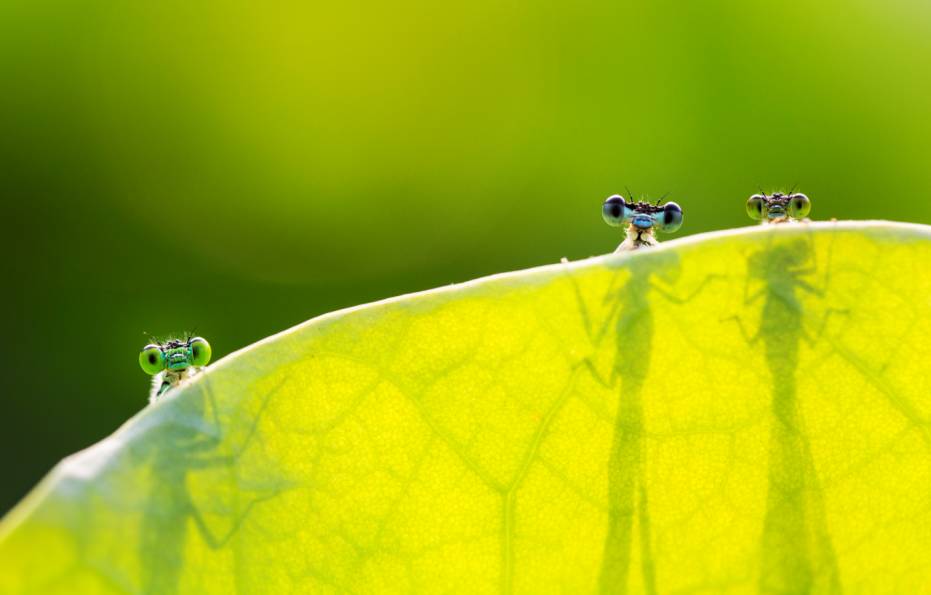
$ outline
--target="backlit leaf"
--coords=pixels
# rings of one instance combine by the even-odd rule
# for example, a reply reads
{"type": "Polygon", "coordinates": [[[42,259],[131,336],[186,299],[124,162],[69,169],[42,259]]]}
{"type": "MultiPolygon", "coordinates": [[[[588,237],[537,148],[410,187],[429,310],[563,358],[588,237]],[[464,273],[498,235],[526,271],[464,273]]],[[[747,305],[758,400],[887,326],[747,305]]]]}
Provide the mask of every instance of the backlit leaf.
{"type": "MultiPolygon", "coordinates": [[[[931,229],[888,223],[823,223],[746,229],[668,242],[654,249],[507,274],[325,315],[235,353],[131,420],[108,439],[63,461],[0,525],[0,593],[318,593],[463,592],[476,593],[919,592],[931,586],[931,382],[925,368],[931,357],[931,229]]],[[[146,400],[146,383],[140,378],[138,401],[146,400]]]]}

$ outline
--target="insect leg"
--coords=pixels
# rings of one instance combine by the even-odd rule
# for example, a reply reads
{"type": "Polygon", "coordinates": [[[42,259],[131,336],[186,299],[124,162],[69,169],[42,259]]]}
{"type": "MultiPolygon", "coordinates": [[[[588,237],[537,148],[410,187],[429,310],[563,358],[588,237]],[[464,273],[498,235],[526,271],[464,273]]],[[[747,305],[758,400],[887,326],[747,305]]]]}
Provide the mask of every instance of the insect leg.
{"type": "Polygon", "coordinates": [[[169,390],[172,386],[163,373],[154,378],[152,392],[149,399],[150,403],[155,401],[169,390]]]}

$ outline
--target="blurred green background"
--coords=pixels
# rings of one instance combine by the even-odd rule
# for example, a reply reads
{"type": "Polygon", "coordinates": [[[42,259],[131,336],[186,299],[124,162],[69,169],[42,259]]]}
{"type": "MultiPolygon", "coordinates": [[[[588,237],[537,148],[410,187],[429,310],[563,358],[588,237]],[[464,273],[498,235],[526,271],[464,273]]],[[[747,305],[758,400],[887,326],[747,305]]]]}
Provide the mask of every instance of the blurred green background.
{"type": "Polygon", "coordinates": [[[194,329],[212,342],[215,358],[316,315],[334,309],[494,273],[610,252],[621,236],[600,220],[601,200],[628,185],[637,195],[669,196],[686,210],[682,235],[748,224],[743,203],[760,185],[769,191],[797,185],[813,199],[813,216],[931,221],[931,4],[916,1],[743,2],[424,2],[260,3],[198,1],[143,3],[7,0],[0,8],[0,194],[3,206],[4,288],[0,511],[10,508],[60,458],[99,440],[146,404],[149,382],[136,363],[147,332],[162,335],[194,329]]]}

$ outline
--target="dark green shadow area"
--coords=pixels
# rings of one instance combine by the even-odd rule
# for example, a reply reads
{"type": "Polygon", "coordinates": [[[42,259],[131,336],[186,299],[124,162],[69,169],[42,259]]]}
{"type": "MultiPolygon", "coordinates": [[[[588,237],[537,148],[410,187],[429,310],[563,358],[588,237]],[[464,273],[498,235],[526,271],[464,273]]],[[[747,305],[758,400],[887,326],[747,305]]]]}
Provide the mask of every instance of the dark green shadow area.
{"type": "Polygon", "coordinates": [[[679,257],[674,253],[644,249],[625,261],[604,298],[604,302],[610,305],[608,317],[598,330],[593,330],[588,313],[579,295],[579,304],[590,338],[597,347],[613,329],[616,352],[609,378],[604,378],[591,361],[585,362],[595,380],[607,387],[618,390],[618,406],[608,466],[608,526],[599,578],[599,590],[603,593],[627,593],[633,555],[634,521],[638,521],[642,581],[648,594],[657,592],[649,509],[649,499],[644,480],[646,464],[644,446],[644,390],[650,371],[654,332],[654,321],[649,299],[652,291],[657,291],[674,303],[686,301],[674,296],[653,280],[671,284],[678,275],[679,257]],[[622,272],[630,275],[621,281],[622,272]]]}
{"type": "Polygon", "coordinates": [[[807,279],[827,272],[829,263],[819,272],[811,239],[792,238],[782,241],[773,241],[766,249],[753,253],[748,259],[748,281],[745,297],[746,306],[763,301],[759,327],[754,335],[745,335],[749,342],[763,341],[765,362],[772,380],[771,423],[766,514],[761,541],[761,568],[758,587],[761,593],[840,593],[842,589],[834,550],[825,520],[823,497],[800,411],[797,376],[801,369],[799,353],[802,341],[815,342],[822,329],[813,336],[805,329],[806,313],[803,303],[803,293],[821,297],[824,291],[807,279]],[[754,281],[761,282],[763,287],[751,294],[750,285],[754,281]]]}
{"type": "Polygon", "coordinates": [[[606,299],[615,299],[619,305],[614,328],[617,350],[610,380],[613,386],[620,377],[618,409],[609,463],[609,525],[604,547],[604,555],[599,578],[599,587],[602,593],[626,593],[632,555],[633,527],[635,517],[639,517],[643,581],[649,593],[656,593],[654,562],[650,546],[648,497],[643,482],[644,465],[643,432],[643,389],[649,373],[653,338],[653,317],[648,298],[656,259],[643,257],[631,259],[630,276],[618,290],[616,296],[606,296],[606,299]]]}
{"type": "Polygon", "coordinates": [[[179,404],[180,414],[178,423],[166,424],[158,447],[151,451],[149,495],[143,510],[141,531],[137,548],[141,566],[142,593],[175,594],[181,591],[180,578],[185,566],[185,545],[190,536],[201,540],[212,550],[224,548],[236,534],[253,507],[280,494],[288,485],[276,476],[258,492],[246,491],[228,502],[212,503],[209,518],[192,496],[188,484],[189,477],[201,472],[222,473],[226,482],[220,480],[214,488],[231,492],[242,488],[235,476],[238,463],[243,454],[261,438],[257,432],[267,406],[278,388],[258,397],[256,412],[236,412],[236,415],[251,416],[243,436],[234,443],[227,436],[223,428],[234,426],[233,415],[222,415],[214,398],[208,379],[198,384],[200,390],[188,392],[179,404]]]}

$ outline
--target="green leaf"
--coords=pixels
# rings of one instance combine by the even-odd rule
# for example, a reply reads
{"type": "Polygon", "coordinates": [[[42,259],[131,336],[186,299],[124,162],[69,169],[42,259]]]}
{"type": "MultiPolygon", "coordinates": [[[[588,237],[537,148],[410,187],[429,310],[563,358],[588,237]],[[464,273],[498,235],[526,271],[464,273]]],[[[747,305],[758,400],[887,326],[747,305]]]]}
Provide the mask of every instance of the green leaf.
{"type": "MultiPolygon", "coordinates": [[[[325,315],[233,354],[172,395],[147,408],[108,439],[63,461],[0,526],[0,593],[515,592],[920,592],[931,577],[931,380],[926,370],[931,357],[931,228],[887,223],[821,223],[751,228],[672,241],[653,249],[498,276],[325,315]]],[[[146,402],[145,382],[140,379],[138,402],[146,402]]]]}

